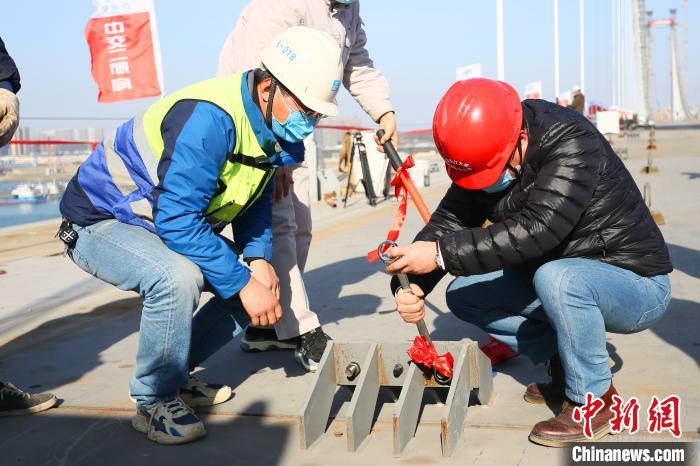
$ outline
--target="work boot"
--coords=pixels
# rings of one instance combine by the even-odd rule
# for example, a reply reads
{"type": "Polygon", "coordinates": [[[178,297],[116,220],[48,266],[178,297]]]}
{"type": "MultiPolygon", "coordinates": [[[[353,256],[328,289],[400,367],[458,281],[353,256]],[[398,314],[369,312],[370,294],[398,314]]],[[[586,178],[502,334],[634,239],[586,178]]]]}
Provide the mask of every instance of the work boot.
{"type": "Polygon", "coordinates": [[[565,393],[565,380],[564,371],[559,356],[555,354],[547,363],[548,373],[551,379],[548,383],[533,383],[528,385],[524,394],[524,400],[530,403],[539,404],[552,404],[560,405],[566,400],[565,393]]]}
{"type": "Polygon", "coordinates": [[[280,340],[277,336],[274,328],[264,328],[247,326],[243,335],[240,346],[243,351],[248,352],[259,352],[273,350],[294,350],[298,347],[299,341],[299,337],[294,338],[287,340],[280,340]]]}
{"type": "Polygon", "coordinates": [[[210,406],[222,403],[230,399],[232,395],[232,389],[228,386],[220,384],[211,384],[202,381],[192,375],[190,375],[186,384],[180,387],[179,392],[180,398],[190,407],[195,407],[210,406]]]}
{"type": "Polygon", "coordinates": [[[176,397],[170,401],[157,403],[149,408],[137,408],[137,413],[132,419],[132,426],[138,431],[147,434],[148,439],[157,443],[166,445],[187,443],[206,436],[206,430],[204,425],[193,412],[180,398],[176,397]]]}
{"type": "Polygon", "coordinates": [[[609,433],[611,428],[609,422],[615,415],[609,408],[613,403],[612,396],[617,394],[611,380],[610,389],[600,398],[604,403],[603,407],[591,421],[591,425],[593,436],[589,440],[584,434],[583,421],[579,422],[574,421],[572,417],[575,408],[580,405],[568,400],[564,402],[563,408],[560,414],[545,421],[541,421],[534,426],[529,436],[529,440],[542,445],[556,447],[563,447],[571,443],[594,441],[603,437],[609,433]]]}
{"type": "Polygon", "coordinates": [[[14,384],[8,382],[0,382],[0,416],[22,415],[35,413],[46,410],[56,405],[57,399],[53,393],[31,394],[19,390],[14,384]]]}
{"type": "Polygon", "coordinates": [[[321,327],[319,327],[301,335],[299,343],[295,351],[295,358],[307,371],[316,372],[319,363],[327,344],[332,338],[324,332],[321,327]]]}

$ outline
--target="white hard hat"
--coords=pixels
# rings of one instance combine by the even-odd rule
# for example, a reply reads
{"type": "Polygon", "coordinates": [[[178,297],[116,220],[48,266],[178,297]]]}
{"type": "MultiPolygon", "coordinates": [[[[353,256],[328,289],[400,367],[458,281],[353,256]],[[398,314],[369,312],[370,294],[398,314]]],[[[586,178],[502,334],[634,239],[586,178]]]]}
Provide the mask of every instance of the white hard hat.
{"type": "Polygon", "coordinates": [[[263,49],[260,55],[262,63],[275,78],[280,83],[291,92],[308,108],[326,116],[337,116],[338,110],[335,98],[340,86],[343,72],[340,47],[335,39],[327,33],[308,27],[299,26],[290,28],[275,36],[263,49]]]}
{"type": "Polygon", "coordinates": [[[581,89],[580,85],[576,84],[572,87],[572,92],[580,92],[581,90],[581,89]]]}

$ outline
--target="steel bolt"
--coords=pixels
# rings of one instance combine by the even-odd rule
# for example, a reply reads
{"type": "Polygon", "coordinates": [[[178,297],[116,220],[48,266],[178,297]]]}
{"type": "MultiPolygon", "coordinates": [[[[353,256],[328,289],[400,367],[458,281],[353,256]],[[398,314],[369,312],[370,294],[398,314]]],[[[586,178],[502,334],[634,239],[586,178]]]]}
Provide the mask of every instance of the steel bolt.
{"type": "Polygon", "coordinates": [[[434,374],[434,378],[436,382],[440,385],[447,385],[451,382],[452,378],[444,375],[436,371],[434,374]]]}
{"type": "Polygon", "coordinates": [[[358,363],[356,362],[352,362],[347,365],[347,366],[345,370],[345,374],[348,380],[352,380],[357,377],[360,373],[361,369],[358,363]]]}

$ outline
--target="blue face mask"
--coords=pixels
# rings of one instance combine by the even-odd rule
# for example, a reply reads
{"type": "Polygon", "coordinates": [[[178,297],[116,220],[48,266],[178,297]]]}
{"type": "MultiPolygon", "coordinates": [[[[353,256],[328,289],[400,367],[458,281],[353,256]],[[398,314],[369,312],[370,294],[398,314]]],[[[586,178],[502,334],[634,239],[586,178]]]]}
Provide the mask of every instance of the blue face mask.
{"type": "Polygon", "coordinates": [[[336,0],[337,3],[346,4],[350,4],[354,2],[356,0],[336,0]]]}
{"type": "Polygon", "coordinates": [[[287,120],[282,124],[272,115],[272,132],[278,137],[289,142],[300,142],[306,139],[312,133],[314,128],[319,121],[319,117],[310,117],[300,111],[291,109],[284,98],[284,94],[280,93],[279,96],[288,108],[289,112],[287,120]]]}
{"type": "Polygon", "coordinates": [[[483,191],[490,193],[494,193],[503,191],[507,189],[513,182],[515,179],[507,168],[501,175],[495,183],[483,189],[483,191]]]}

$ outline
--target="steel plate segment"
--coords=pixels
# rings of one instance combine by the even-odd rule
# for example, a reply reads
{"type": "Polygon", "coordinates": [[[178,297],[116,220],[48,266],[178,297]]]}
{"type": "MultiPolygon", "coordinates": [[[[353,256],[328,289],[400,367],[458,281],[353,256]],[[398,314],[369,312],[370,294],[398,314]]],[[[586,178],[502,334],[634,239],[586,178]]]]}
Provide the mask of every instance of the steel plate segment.
{"type": "Polygon", "coordinates": [[[411,364],[406,375],[404,384],[395,407],[393,418],[393,451],[395,456],[399,457],[415,434],[422,403],[422,399],[425,387],[425,383],[426,375],[415,364],[411,364]]]}
{"type": "Polygon", "coordinates": [[[462,435],[471,391],[470,380],[469,359],[468,355],[469,351],[469,345],[464,345],[461,349],[455,361],[453,372],[453,376],[446,403],[441,420],[441,439],[442,453],[443,457],[448,457],[452,455],[462,435]]]}
{"type": "Polygon", "coordinates": [[[492,403],[494,395],[490,361],[481,351],[475,341],[466,339],[461,341],[434,341],[434,347],[440,353],[450,353],[457,356],[454,365],[453,378],[444,384],[436,382],[433,371],[413,363],[407,353],[411,342],[347,342],[331,341],[326,348],[299,416],[301,448],[306,450],[325,432],[337,386],[353,386],[353,394],[347,410],[346,425],[348,451],[357,451],[367,439],[371,431],[380,388],[383,386],[398,393],[393,415],[393,454],[399,456],[405,451],[417,429],[425,390],[436,395],[444,392],[433,389],[449,387],[441,422],[441,443],[443,456],[447,457],[453,454],[462,436],[470,395],[473,389],[479,389],[478,398],[482,405],[492,403]]]}
{"type": "Polygon", "coordinates": [[[378,354],[378,348],[377,344],[372,344],[361,364],[361,371],[348,410],[349,414],[346,420],[347,432],[348,451],[356,451],[370,433],[375,409],[378,399],[380,384],[378,354]]]}
{"type": "Polygon", "coordinates": [[[330,410],[337,386],[335,375],[335,359],[333,355],[335,351],[335,344],[330,340],[325,349],[313,380],[312,387],[305,398],[299,418],[301,449],[307,449],[323,434],[330,414],[330,410]]]}

